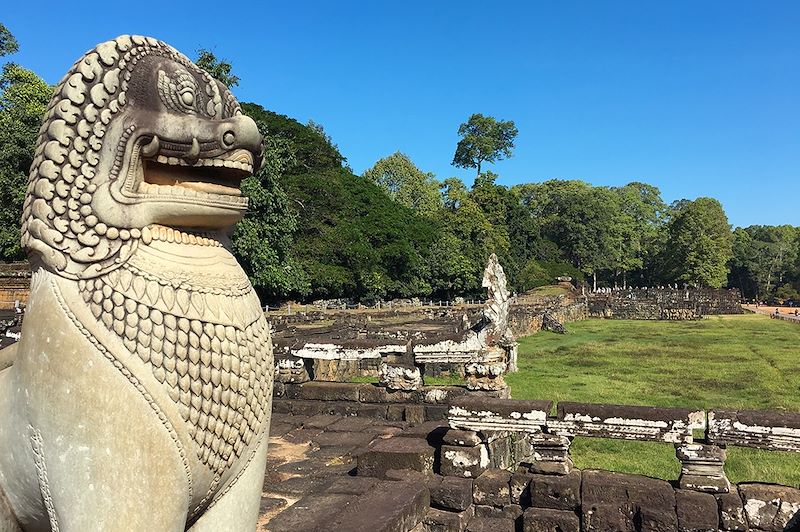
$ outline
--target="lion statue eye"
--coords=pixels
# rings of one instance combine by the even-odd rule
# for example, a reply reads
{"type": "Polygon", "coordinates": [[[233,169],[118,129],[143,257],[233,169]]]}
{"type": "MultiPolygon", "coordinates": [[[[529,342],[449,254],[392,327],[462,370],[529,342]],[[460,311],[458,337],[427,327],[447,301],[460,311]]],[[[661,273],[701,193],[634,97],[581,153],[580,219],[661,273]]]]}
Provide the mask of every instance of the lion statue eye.
{"type": "Polygon", "coordinates": [[[194,103],[195,98],[193,93],[190,89],[186,89],[181,92],[180,96],[182,103],[188,107],[192,107],[194,103]]]}

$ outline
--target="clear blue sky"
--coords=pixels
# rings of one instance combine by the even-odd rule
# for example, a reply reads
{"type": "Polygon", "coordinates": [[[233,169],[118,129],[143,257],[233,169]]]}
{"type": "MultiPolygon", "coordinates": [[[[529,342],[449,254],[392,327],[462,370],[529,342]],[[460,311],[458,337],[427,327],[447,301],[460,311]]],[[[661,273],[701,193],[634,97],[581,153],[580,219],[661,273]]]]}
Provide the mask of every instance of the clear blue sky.
{"type": "Polygon", "coordinates": [[[675,2],[671,1],[499,2],[456,1],[342,2],[128,2],[76,3],[17,1],[5,5],[2,20],[17,37],[22,50],[11,58],[54,84],[83,52],[100,42],[124,33],[152,34],[191,56],[202,46],[231,61],[242,82],[235,92],[241,101],[254,101],[304,122],[310,119],[323,124],[357,174],[397,149],[409,155],[421,169],[435,173],[441,179],[456,175],[471,185],[474,171],[451,167],[458,125],[475,112],[515,121],[519,131],[514,158],[489,166],[505,185],[556,178],[582,179],[596,185],[621,185],[637,179],[659,186],[666,201],[709,195],[721,200],[733,225],[800,223],[800,2],[675,2]]]}

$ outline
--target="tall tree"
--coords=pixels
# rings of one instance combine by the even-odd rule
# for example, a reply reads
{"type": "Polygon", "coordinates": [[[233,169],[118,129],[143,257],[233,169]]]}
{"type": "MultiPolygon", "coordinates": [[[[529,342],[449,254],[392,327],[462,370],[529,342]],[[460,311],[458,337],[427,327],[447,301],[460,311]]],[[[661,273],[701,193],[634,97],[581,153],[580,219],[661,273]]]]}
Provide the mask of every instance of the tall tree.
{"type": "Polygon", "coordinates": [[[461,138],[457,145],[452,164],[459,168],[477,168],[477,176],[481,176],[481,166],[483,162],[491,163],[511,156],[518,131],[513,121],[504,121],[480,114],[472,114],[467,122],[460,125],[458,133],[461,138]]]}
{"type": "Polygon", "coordinates": [[[441,207],[440,183],[436,180],[434,174],[422,172],[411,160],[408,156],[399,151],[376,162],[374,166],[364,172],[363,177],[379,185],[392,199],[422,215],[430,216],[441,207]]]}
{"type": "Polygon", "coordinates": [[[686,282],[691,285],[718,288],[726,283],[728,271],[728,264],[733,255],[733,236],[726,214],[718,200],[702,197],[692,201],[682,202],[670,222],[669,227],[668,255],[673,280],[686,282]]]}
{"type": "Polygon", "coordinates": [[[6,26],[0,23],[0,57],[18,52],[18,43],[12,33],[8,30],[6,26]]]}
{"type": "Polygon", "coordinates": [[[27,185],[28,176],[34,155],[35,144],[43,116],[52,93],[52,88],[34,73],[13,63],[8,63],[4,65],[0,83],[0,155],[0,260],[17,260],[23,257],[19,232],[21,212],[27,185]]]}
{"type": "Polygon", "coordinates": [[[239,85],[240,78],[232,74],[232,65],[224,59],[218,59],[214,53],[207,49],[199,49],[197,52],[197,58],[195,62],[197,66],[207,71],[213,77],[228,87],[231,88],[239,85]]]}

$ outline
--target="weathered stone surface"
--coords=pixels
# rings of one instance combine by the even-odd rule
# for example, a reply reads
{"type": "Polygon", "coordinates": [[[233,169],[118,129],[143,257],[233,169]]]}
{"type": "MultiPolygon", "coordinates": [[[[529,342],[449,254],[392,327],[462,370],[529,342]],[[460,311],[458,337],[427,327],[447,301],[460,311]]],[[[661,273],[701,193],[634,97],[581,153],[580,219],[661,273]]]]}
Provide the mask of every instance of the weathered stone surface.
{"type": "Polygon", "coordinates": [[[487,449],[485,445],[480,445],[473,447],[464,447],[443,445],[440,450],[441,474],[445,476],[452,476],[472,478],[476,478],[489,467],[489,458],[487,449]]]}
{"type": "Polygon", "coordinates": [[[507,369],[507,364],[502,361],[498,362],[471,362],[465,365],[465,369],[466,385],[469,390],[499,390],[506,389],[507,385],[503,377],[507,369]]]}
{"type": "Polygon", "coordinates": [[[716,498],[719,511],[720,527],[723,530],[741,532],[748,530],[748,523],[746,518],[742,500],[736,486],[732,486],[730,492],[726,493],[717,494],[716,498]]]}
{"type": "MultiPolygon", "coordinates": [[[[320,414],[311,417],[307,419],[303,422],[303,427],[307,428],[311,428],[324,429],[330,425],[342,419],[342,417],[337,415],[320,414]]],[[[273,435],[272,429],[269,434],[273,435]]]]}
{"type": "Polygon", "coordinates": [[[270,486],[265,486],[265,490],[271,493],[282,495],[302,496],[323,491],[329,483],[329,479],[321,477],[305,476],[292,477],[270,486]]]}
{"type": "Polygon", "coordinates": [[[330,530],[328,526],[332,515],[336,514],[344,506],[355,500],[357,496],[341,494],[315,494],[303,497],[294,504],[271,519],[264,530],[268,532],[297,532],[303,530],[330,530]]]}
{"type": "Polygon", "coordinates": [[[677,517],[680,532],[713,532],[719,530],[719,520],[717,502],[713,495],[689,490],[677,490],[675,493],[677,517]]]}
{"type": "Polygon", "coordinates": [[[571,473],[564,475],[545,475],[541,474],[531,475],[529,487],[531,506],[563,510],[575,510],[580,506],[581,472],[574,469],[571,473]]]}
{"type": "Polygon", "coordinates": [[[581,497],[584,528],[595,530],[633,530],[636,518],[646,523],[653,530],[669,529],[674,523],[675,496],[672,486],[664,481],[641,476],[594,470],[583,470],[582,474],[581,497]]]}
{"type": "Polygon", "coordinates": [[[366,432],[331,432],[325,431],[313,438],[314,443],[320,447],[338,447],[347,448],[360,447],[368,444],[376,435],[366,432]]]}
{"type": "Polygon", "coordinates": [[[691,441],[693,428],[705,428],[705,412],[679,408],[664,408],[618,405],[559,402],[557,419],[547,421],[547,427],[550,432],[570,436],[581,435],[638,440],[657,440],[675,443],[691,441]]]}
{"type": "Polygon", "coordinates": [[[441,510],[434,508],[430,508],[423,519],[423,530],[426,532],[463,532],[473,515],[472,511],[464,511],[458,512],[441,510]]]}
{"type": "Polygon", "coordinates": [[[531,479],[535,475],[523,470],[518,470],[512,474],[509,483],[510,498],[512,503],[521,505],[527,507],[531,506],[530,495],[528,488],[531,479]]]}
{"type": "Polygon", "coordinates": [[[473,501],[473,480],[468,478],[450,477],[444,477],[435,485],[430,486],[431,505],[441,508],[454,511],[463,511],[470,507],[473,501]]]}
{"type": "Polygon", "coordinates": [[[541,508],[530,508],[524,511],[523,520],[523,532],[580,532],[580,523],[578,517],[575,512],[541,508]]]}
{"type": "Polygon", "coordinates": [[[510,519],[517,521],[522,516],[523,512],[522,507],[516,504],[509,504],[502,507],[498,507],[486,505],[476,505],[474,507],[474,512],[476,517],[480,517],[502,519],[510,519]]]}
{"type": "Polygon", "coordinates": [[[634,517],[634,508],[628,503],[598,503],[590,506],[582,505],[582,516],[583,530],[588,531],[606,531],[635,532],[634,517]]]}
{"type": "Polygon", "coordinates": [[[754,483],[739,484],[739,489],[745,512],[751,528],[768,531],[791,530],[800,529],[800,490],[782,486],[754,483]]]}
{"type": "Polygon", "coordinates": [[[368,450],[358,457],[358,475],[384,477],[387,470],[394,469],[409,469],[433,475],[434,449],[423,439],[394,437],[378,441],[368,450]]]}
{"type": "Polygon", "coordinates": [[[714,410],[708,412],[708,437],[710,442],[769,449],[792,451],[800,451],[800,414],[787,412],[714,410]]]}
{"type": "Polygon", "coordinates": [[[421,405],[407,405],[404,412],[404,420],[412,424],[420,424],[426,422],[425,406],[421,405]]]}
{"type": "Polygon", "coordinates": [[[677,516],[674,508],[662,509],[645,506],[646,507],[638,507],[635,514],[634,519],[637,529],[643,532],[675,532],[678,528],[677,516]]]}
{"type": "Polygon", "coordinates": [[[379,481],[378,479],[372,477],[356,476],[340,476],[335,478],[329,483],[325,489],[325,493],[332,493],[358,495],[366,493],[375,488],[379,481]]]}
{"type": "Polygon", "coordinates": [[[516,528],[515,522],[513,519],[491,518],[474,517],[469,522],[466,529],[466,532],[514,532],[516,528]]]}
{"type": "Polygon", "coordinates": [[[411,365],[390,364],[382,363],[379,369],[378,375],[380,384],[391,390],[416,391],[422,387],[422,376],[418,367],[411,365]]]}
{"type": "Polygon", "coordinates": [[[357,402],[359,398],[359,394],[362,384],[356,384],[344,382],[307,382],[297,386],[297,399],[308,400],[331,401],[350,401],[357,402]]]}
{"type": "Polygon", "coordinates": [[[486,430],[506,430],[532,432],[537,431],[545,424],[548,413],[552,406],[552,401],[528,401],[504,399],[489,399],[473,396],[455,398],[451,403],[448,419],[452,428],[477,431],[486,430]]]}
{"type": "MultiPolygon", "coordinates": [[[[330,531],[359,530],[374,532],[408,532],[418,524],[429,510],[429,492],[424,484],[385,481],[380,483],[367,493],[357,496],[356,500],[333,515],[322,530],[330,531]]],[[[309,528],[304,528],[293,531],[306,530],[314,530],[309,528]]]]}
{"type": "Polygon", "coordinates": [[[276,361],[275,381],[282,383],[301,383],[309,381],[310,379],[303,360],[292,358],[282,358],[276,361]]]}
{"type": "Polygon", "coordinates": [[[529,467],[531,472],[546,474],[567,474],[572,470],[573,464],[569,456],[569,449],[571,442],[569,438],[565,436],[550,434],[540,432],[536,432],[529,435],[527,439],[531,447],[531,459],[529,467]]]}
{"type": "Polygon", "coordinates": [[[473,490],[473,500],[475,504],[490,505],[498,507],[502,507],[511,503],[509,488],[509,482],[512,474],[508,471],[499,469],[488,469],[475,479],[473,490]]]}

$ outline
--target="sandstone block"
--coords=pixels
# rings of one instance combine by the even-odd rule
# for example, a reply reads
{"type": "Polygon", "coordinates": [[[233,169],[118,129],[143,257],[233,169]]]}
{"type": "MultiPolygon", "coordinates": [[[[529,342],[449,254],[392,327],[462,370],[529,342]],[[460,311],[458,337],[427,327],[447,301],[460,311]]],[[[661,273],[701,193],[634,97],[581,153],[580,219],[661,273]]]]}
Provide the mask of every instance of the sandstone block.
{"type": "Polygon", "coordinates": [[[575,512],[541,508],[530,508],[524,511],[523,520],[523,532],[580,532],[580,525],[578,517],[575,512]]]}
{"type": "Polygon", "coordinates": [[[581,472],[576,469],[565,475],[549,475],[537,474],[531,476],[529,487],[531,506],[562,510],[575,510],[580,506],[581,472]]]}
{"type": "Polygon", "coordinates": [[[358,475],[384,477],[387,470],[394,469],[409,469],[433,475],[434,450],[424,439],[393,437],[388,439],[378,441],[369,449],[358,457],[358,475]]]}
{"type": "Polygon", "coordinates": [[[477,432],[466,430],[450,429],[444,434],[443,441],[445,444],[458,446],[473,447],[481,443],[481,439],[477,432]]]}
{"type": "Polygon", "coordinates": [[[475,504],[489,505],[498,507],[502,507],[511,503],[510,497],[509,484],[511,472],[499,469],[487,469],[475,480],[473,488],[473,500],[475,504]]]}
{"type": "Polygon", "coordinates": [[[788,487],[755,483],[739,484],[740,495],[744,503],[744,509],[751,528],[767,531],[776,531],[800,528],[800,490],[788,487]]]}
{"type": "Polygon", "coordinates": [[[475,447],[463,447],[443,445],[440,452],[441,456],[441,474],[445,476],[454,476],[472,478],[476,478],[489,467],[489,458],[487,449],[485,445],[479,445],[475,447]]]}
{"type": "Polygon", "coordinates": [[[422,521],[424,532],[463,532],[472,516],[472,511],[467,511],[455,512],[430,508],[422,521]]]}
{"type": "Polygon", "coordinates": [[[748,523],[746,518],[742,500],[736,486],[732,486],[729,493],[716,494],[716,498],[719,511],[720,527],[723,530],[739,532],[745,532],[748,528],[748,523]]]}
{"type": "Polygon", "coordinates": [[[436,485],[430,487],[431,504],[437,507],[453,511],[461,511],[465,510],[471,506],[473,501],[473,480],[468,478],[460,478],[459,477],[443,477],[441,481],[436,485]]]}
{"type": "Polygon", "coordinates": [[[712,532],[719,530],[719,524],[717,502],[713,495],[689,490],[678,490],[675,492],[676,504],[676,508],[679,530],[682,532],[712,532]]]}
{"type": "Polygon", "coordinates": [[[474,517],[468,524],[466,530],[468,532],[514,532],[516,528],[515,521],[511,519],[485,518],[474,517]]]}

